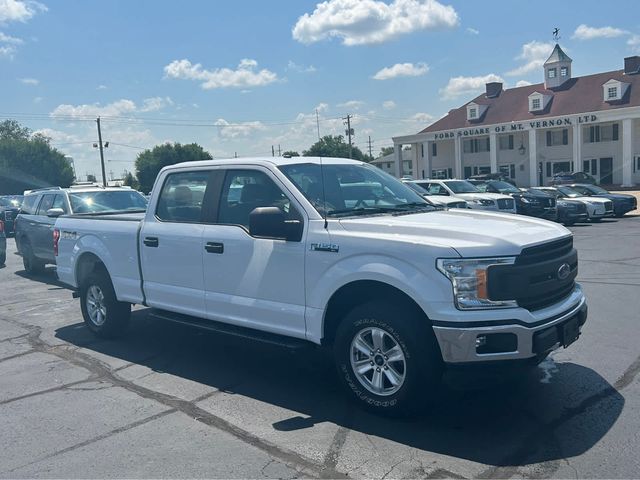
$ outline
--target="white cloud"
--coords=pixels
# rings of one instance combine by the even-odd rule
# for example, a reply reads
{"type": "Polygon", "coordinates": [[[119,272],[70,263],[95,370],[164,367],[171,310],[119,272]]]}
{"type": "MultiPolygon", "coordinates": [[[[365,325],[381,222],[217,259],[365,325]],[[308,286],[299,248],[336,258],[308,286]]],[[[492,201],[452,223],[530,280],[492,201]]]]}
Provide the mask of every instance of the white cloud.
{"type": "Polygon", "coordinates": [[[399,63],[390,67],[386,67],[378,71],[372,78],[378,80],[386,80],[398,77],[407,76],[418,76],[425,75],[429,70],[427,63],[419,63],[415,64],[411,63],[399,63]]]}
{"type": "Polygon", "coordinates": [[[12,59],[17,49],[13,46],[0,46],[0,58],[4,57],[12,59]]]}
{"type": "Polygon", "coordinates": [[[344,45],[348,46],[381,43],[401,35],[420,30],[431,30],[456,27],[460,21],[454,7],[443,5],[435,0],[395,0],[388,4],[378,0],[328,0],[317,4],[313,13],[300,16],[292,30],[293,38],[301,43],[308,44],[336,37],[341,38],[344,45]]]}
{"type": "Polygon", "coordinates": [[[108,87],[106,85],[102,84],[95,88],[98,90],[106,90],[108,87]]]}
{"type": "Polygon", "coordinates": [[[431,123],[434,118],[433,116],[427,113],[421,112],[419,112],[410,117],[410,121],[416,122],[419,123],[431,123]]]}
{"type": "Polygon", "coordinates": [[[614,38],[626,35],[628,32],[624,30],[610,26],[600,27],[591,27],[584,24],[582,24],[577,27],[572,36],[573,39],[582,40],[590,40],[600,38],[614,38]]]}
{"type": "Polygon", "coordinates": [[[395,102],[391,100],[386,100],[388,101],[384,101],[382,105],[385,110],[390,110],[395,108],[396,107],[396,103],[395,102]]]}
{"type": "Polygon", "coordinates": [[[478,30],[474,28],[468,27],[467,29],[466,27],[466,32],[473,35],[478,35],[480,33],[479,30],[478,30]]]}
{"type": "Polygon", "coordinates": [[[24,43],[22,39],[4,34],[3,32],[0,32],[0,43],[8,44],[13,45],[20,45],[24,43]]]}
{"type": "Polygon", "coordinates": [[[532,83],[525,80],[520,80],[516,83],[515,87],[520,87],[532,85],[532,83]]]}
{"type": "Polygon", "coordinates": [[[452,99],[464,95],[469,95],[477,93],[485,89],[485,84],[492,82],[505,82],[500,76],[492,73],[485,76],[467,77],[460,76],[451,78],[448,83],[440,92],[444,99],[452,99]]]}
{"type": "Polygon", "coordinates": [[[632,35],[627,41],[627,45],[629,46],[633,53],[640,54],[640,35],[632,35]]]}
{"type": "Polygon", "coordinates": [[[328,111],[329,109],[329,105],[326,103],[322,103],[324,102],[320,103],[315,107],[315,111],[316,109],[318,113],[322,113],[328,111]]]}
{"type": "Polygon", "coordinates": [[[11,22],[26,22],[39,12],[44,12],[48,10],[46,6],[38,2],[30,0],[0,0],[0,24],[3,24],[11,22]]]}
{"type": "Polygon", "coordinates": [[[245,137],[259,130],[264,130],[266,127],[261,122],[257,121],[244,122],[236,124],[232,124],[222,118],[213,123],[218,127],[219,135],[223,138],[230,138],[245,137]]]}
{"type": "Polygon", "coordinates": [[[239,88],[263,86],[274,82],[278,80],[277,74],[266,69],[256,71],[257,61],[250,59],[242,59],[239,64],[236,70],[225,68],[219,68],[212,70],[203,69],[201,64],[193,64],[187,59],[173,61],[164,67],[165,76],[169,78],[200,81],[202,88],[206,90],[220,88],[239,88]]]}
{"type": "Polygon", "coordinates": [[[526,63],[506,73],[511,76],[517,76],[527,74],[541,68],[546,60],[551,55],[555,43],[549,42],[532,41],[523,45],[521,52],[515,59],[518,60],[522,60],[526,63]]]}
{"type": "Polygon", "coordinates": [[[39,80],[38,80],[34,78],[22,78],[21,77],[20,82],[26,85],[31,85],[36,86],[39,84],[39,80]]]}
{"type": "Polygon", "coordinates": [[[156,111],[167,107],[173,105],[173,101],[168,97],[155,97],[144,99],[140,107],[136,103],[128,99],[122,99],[103,106],[100,103],[76,105],[62,104],[55,108],[49,115],[53,118],[69,117],[73,119],[81,119],[94,118],[99,116],[110,117],[115,117],[129,114],[156,111]]]}
{"type": "Polygon", "coordinates": [[[366,102],[358,100],[351,100],[346,102],[335,105],[338,107],[347,108],[357,110],[364,105],[365,105],[366,102]]]}
{"type": "Polygon", "coordinates": [[[148,112],[157,111],[165,108],[168,106],[172,106],[175,104],[170,97],[152,97],[144,100],[142,107],[138,110],[141,112],[148,112]]]}
{"type": "Polygon", "coordinates": [[[287,68],[288,71],[292,71],[300,73],[313,73],[317,71],[317,69],[312,65],[307,66],[298,64],[290,60],[288,63],[287,68]]]}

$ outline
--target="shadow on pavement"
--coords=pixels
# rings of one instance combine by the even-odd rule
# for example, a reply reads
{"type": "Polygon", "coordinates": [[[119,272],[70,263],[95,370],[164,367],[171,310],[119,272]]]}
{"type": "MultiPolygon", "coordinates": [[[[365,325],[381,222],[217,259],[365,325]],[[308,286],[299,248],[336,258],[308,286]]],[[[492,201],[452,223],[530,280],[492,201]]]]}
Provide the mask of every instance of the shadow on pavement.
{"type": "Polygon", "coordinates": [[[28,280],[34,281],[50,285],[58,288],[51,288],[48,290],[53,290],[64,289],[68,288],[66,285],[59,281],[56,275],[55,267],[46,267],[43,272],[35,274],[28,274],[25,270],[20,270],[14,273],[17,275],[28,280]]]}
{"type": "Polygon", "coordinates": [[[423,418],[408,420],[395,420],[373,415],[353,407],[340,389],[331,360],[326,351],[314,348],[297,352],[149,319],[145,309],[133,311],[131,327],[126,337],[116,341],[97,340],[81,323],[56,330],[56,336],[66,342],[163,372],[214,387],[223,391],[278,406],[297,413],[272,425],[278,431],[293,431],[310,428],[322,422],[331,422],[355,431],[384,438],[414,448],[497,466],[516,466],[577,456],[589,450],[604,436],[616,421],[624,407],[624,399],[607,381],[591,369],[571,363],[555,363],[548,359],[543,365],[524,374],[516,381],[494,382],[484,388],[471,390],[443,388],[435,405],[427,408],[423,418]],[[570,435],[556,435],[558,428],[570,427],[570,435]],[[599,408],[589,408],[597,402],[599,408]]]}

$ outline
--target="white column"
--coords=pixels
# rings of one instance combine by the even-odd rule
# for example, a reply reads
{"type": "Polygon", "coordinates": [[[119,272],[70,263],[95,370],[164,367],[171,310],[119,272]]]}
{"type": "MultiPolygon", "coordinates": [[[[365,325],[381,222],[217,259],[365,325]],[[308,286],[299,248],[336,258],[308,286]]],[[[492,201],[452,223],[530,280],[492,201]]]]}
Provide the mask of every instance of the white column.
{"type": "MultiPolygon", "coordinates": [[[[582,171],[582,157],[581,153],[582,149],[582,125],[577,123],[573,124],[573,135],[572,133],[573,141],[573,167],[572,171],[577,172],[582,171]]],[[[577,122],[577,119],[574,120],[577,122]]]]}
{"type": "Polygon", "coordinates": [[[537,132],[534,128],[528,131],[529,137],[529,186],[538,186],[538,176],[537,141],[537,132]]]}
{"type": "Polygon", "coordinates": [[[420,178],[419,173],[419,166],[420,162],[419,162],[421,155],[421,143],[413,143],[412,146],[412,175],[413,179],[420,178]]]}
{"type": "Polygon", "coordinates": [[[490,139],[490,169],[491,173],[498,173],[497,156],[497,134],[491,133],[489,137],[490,139]]]}
{"type": "Polygon", "coordinates": [[[463,178],[462,158],[461,137],[457,135],[454,140],[455,161],[454,168],[454,176],[459,179],[463,178]]]}
{"type": "MultiPolygon", "coordinates": [[[[425,150],[424,173],[424,178],[430,178],[432,169],[432,142],[425,142],[425,150]]],[[[422,172],[420,172],[418,178],[422,178],[422,172]]]]}
{"type": "Polygon", "coordinates": [[[402,174],[402,144],[394,144],[394,174],[397,178],[401,178],[402,174]]]}
{"type": "Polygon", "coordinates": [[[633,135],[634,131],[633,126],[633,119],[624,119],[622,122],[622,187],[630,187],[634,185],[632,177],[633,157],[633,146],[634,140],[633,135]]]}

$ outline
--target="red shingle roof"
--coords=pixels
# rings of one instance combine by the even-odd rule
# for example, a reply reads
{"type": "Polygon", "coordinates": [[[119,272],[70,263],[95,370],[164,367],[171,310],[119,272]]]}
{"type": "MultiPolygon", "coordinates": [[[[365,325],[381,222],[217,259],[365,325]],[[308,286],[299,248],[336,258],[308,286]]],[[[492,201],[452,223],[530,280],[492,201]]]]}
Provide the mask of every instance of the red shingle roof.
{"type": "Polygon", "coordinates": [[[489,125],[552,117],[566,116],[590,112],[605,111],[634,106],[640,106],[640,74],[628,75],[622,70],[618,70],[569,79],[562,86],[546,90],[543,83],[503,90],[498,97],[488,98],[484,93],[471,101],[489,106],[480,121],[467,121],[466,104],[461,107],[451,111],[445,116],[418,133],[435,132],[482,125],[489,125]],[[604,102],[602,85],[612,78],[630,84],[622,99],[614,102],[604,102]],[[534,113],[529,112],[528,96],[535,92],[553,96],[544,111],[534,113]]]}

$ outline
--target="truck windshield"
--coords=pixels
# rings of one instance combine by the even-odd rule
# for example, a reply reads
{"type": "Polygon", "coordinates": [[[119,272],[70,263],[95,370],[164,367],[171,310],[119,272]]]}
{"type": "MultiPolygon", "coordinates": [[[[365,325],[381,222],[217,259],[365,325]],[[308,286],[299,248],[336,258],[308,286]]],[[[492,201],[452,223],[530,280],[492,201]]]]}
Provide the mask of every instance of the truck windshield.
{"type": "Polygon", "coordinates": [[[452,181],[445,181],[446,186],[450,188],[454,193],[480,193],[481,191],[472,184],[466,181],[462,180],[456,180],[452,181]]]}
{"type": "Polygon", "coordinates": [[[429,211],[436,210],[418,194],[395,178],[374,167],[358,164],[326,164],[321,167],[316,163],[281,165],[280,170],[285,174],[311,203],[322,216],[344,216],[383,213],[429,211]]]}
{"type": "Polygon", "coordinates": [[[90,192],[69,192],[69,198],[73,213],[81,214],[92,213],[119,212],[145,211],[147,206],[147,201],[138,191],[92,191],[90,192]]]}

